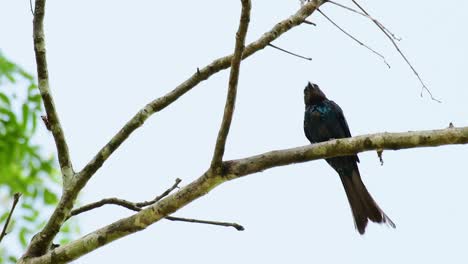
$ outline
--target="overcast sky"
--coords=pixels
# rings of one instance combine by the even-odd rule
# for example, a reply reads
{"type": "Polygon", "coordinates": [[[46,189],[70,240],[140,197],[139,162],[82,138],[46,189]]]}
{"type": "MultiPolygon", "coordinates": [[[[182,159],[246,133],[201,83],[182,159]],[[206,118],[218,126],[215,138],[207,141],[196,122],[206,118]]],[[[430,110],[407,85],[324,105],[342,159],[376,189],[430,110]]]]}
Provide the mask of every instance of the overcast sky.
{"type": "MultiPolygon", "coordinates": [[[[467,168],[468,145],[384,152],[385,165],[381,166],[375,152],[360,153],[360,168],[363,180],[379,205],[396,224],[396,230],[370,223],[364,237],[355,231],[348,202],[338,176],[323,160],[274,169],[226,183],[174,214],[183,217],[238,222],[246,227],[243,233],[230,228],[161,221],[143,231],[124,238],[84,256],[74,263],[220,263],[441,263],[465,263],[468,259],[466,248],[468,213],[466,207],[468,178],[467,168]]],[[[467,49],[468,2],[460,0],[438,1],[374,1],[360,0],[363,6],[390,29],[403,38],[400,45],[440,103],[420,96],[421,85],[386,37],[368,20],[330,4],[323,6],[322,10],[355,36],[385,55],[392,68],[388,69],[381,59],[348,38],[317,13],[310,18],[318,27],[303,25],[283,35],[274,44],[312,58],[306,62],[268,47],[242,62],[236,110],[226,149],[225,159],[239,158],[273,150],[309,144],[303,133],[303,89],[308,80],[319,84],[327,95],[343,108],[353,135],[382,132],[396,132],[445,128],[451,121],[456,126],[468,126],[467,49]]],[[[240,10],[240,1],[84,1],[48,1],[45,24],[51,87],[76,170],[81,169],[102,146],[145,104],[171,90],[201,67],[219,57],[232,53],[240,10]]],[[[170,106],[151,118],[122,145],[88,184],[79,198],[82,204],[109,197],[117,197],[134,201],[149,200],[170,186],[178,176],[187,184],[201,175],[209,164],[222,114],[227,86],[228,71],[223,71],[201,84],[170,106]]],[[[32,37],[32,19],[28,1],[0,1],[0,48],[5,55],[31,72],[35,71],[32,37]]],[[[247,43],[255,40],[279,21],[294,13],[299,7],[299,0],[275,1],[253,0],[247,43]]],[[[125,209],[109,206],[78,217],[84,234],[131,214],[125,209]]],[[[50,152],[55,151],[52,136],[43,129],[37,140],[50,152]]]]}

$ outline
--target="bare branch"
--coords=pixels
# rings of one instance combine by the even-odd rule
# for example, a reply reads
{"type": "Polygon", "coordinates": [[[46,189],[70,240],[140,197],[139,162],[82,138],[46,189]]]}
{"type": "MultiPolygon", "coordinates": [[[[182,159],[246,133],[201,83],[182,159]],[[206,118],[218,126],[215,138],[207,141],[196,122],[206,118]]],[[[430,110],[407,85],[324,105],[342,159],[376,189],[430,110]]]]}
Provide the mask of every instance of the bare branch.
{"type": "Polygon", "coordinates": [[[64,180],[64,184],[67,184],[68,180],[72,177],[74,173],[64,133],[62,129],[49,86],[49,81],[46,54],[45,37],[43,23],[45,12],[45,0],[36,0],[33,23],[33,30],[34,48],[36,59],[38,79],[38,85],[45,108],[47,116],[57,149],[59,162],[64,180]]]}
{"type": "Polygon", "coordinates": [[[221,222],[215,221],[199,220],[195,219],[183,218],[171,216],[166,216],[165,219],[172,221],[179,221],[192,223],[196,223],[213,225],[229,227],[233,227],[237,230],[240,231],[244,231],[245,229],[243,226],[236,223],[221,222]]]}
{"type": "Polygon", "coordinates": [[[305,19],[303,23],[306,24],[307,24],[311,25],[316,26],[316,23],[306,20],[305,19]]]}
{"type": "Polygon", "coordinates": [[[157,202],[171,193],[174,189],[178,188],[179,183],[182,181],[181,179],[177,178],[172,186],[160,195],[156,197],[152,200],[138,203],[134,204],[138,207],[144,207],[148,206],[157,202]]]}
{"type": "Polygon", "coordinates": [[[386,32],[392,36],[392,38],[398,41],[401,41],[401,38],[397,36],[393,33],[381,23],[376,19],[367,14],[361,12],[352,8],[336,2],[332,1],[326,1],[328,2],[338,6],[342,8],[347,10],[365,17],[371,20],[375,23],[378,23],[386,32]]]}
{"type": "MultiPolygon", "coordinates": [[[[419,74],[401,50],[398,45],[392,37],[383,26],[383,25],[374,19],[372,19],[372,20],[381,30],[388,38],[392,43],[398,52],[405,61],[407,64],[411,69],[418,79],[422,86],[421,95],[422,97],[422,93],[425,89],[429,95],[430,95],[431,99],[437,102],[441,103],[441,101],[435,98],[434,97],[431,92],[422,79],[419,74]]],[[[363,12],[368,16],[370,17],[370,16],[367,11],[363,8],[354,0],[351,1],[363,12]]]]}
{"type": "Polygon", "coordinates": [[[13,201],[12,206],[10,210],[7,218],[4,225],[1,233],[0,234],[0,243],[7,234],[7,232],[8,226],[14,211],[17,204],[21,196],[21,193],[15,193],[13,197],[13,201]]]}
{"type": "Polygon", "coordinates": [[[112,204],[121,206],[134,211],[140,211],[144,207],[151,205],[157,202],[171,193],[174,189],[178,188],[178,186],[182,179],[177,178],[172,186],[161,194],[152,200],[143,202],[135,203],[125,200],[117,198],[107,198],[78,208],[71,211],[69,218],[76,215],[98,208],[105,205],[112,204]]]}
{"type": "Polygon", "coordinates": [[[33,35],[38,77],[38,85],[47,115],[43,120],[46,121],[46,125],[53,135],[58,154],[58,158],[62,174],[64,191],[60,201],[43,229],[33,237],[23,257],[30,257],[39,256],[45,253],[48,249],[54,237],[59,231],[61,226],[66,219],[68,213],[69,213],[78,194],[78,191],[71,191],[75,173],[71,161],[64,133],[59,120],[49,86],[49,82],[46,55],[44,30],[45,0],[36,0],[33,23],[33,35]]]}
{"type": "Polygon", "coordinates": [[[303,57],[305,56],[299,55],[297,54],[284,49],[274,45],[270,43],[270,44],[267,45],[269,46],[276,49],[291,55],[297,57],[307,60],[311,61],[313,59],[309,57],[303,57]]]}
{"type": "Polygon", "coordinates": [[[31,14],[34,16],[34,12],[32,4],[32,0],[29,0],[31,14]]]}
{"type": "Polygon", "coordinates": [[[244,50],[244,45],[250,19],[250,14],[251,4],[250,0],[241,0],[242,8],[238,31],[237,30],[234,54],[231,63],[231,68],[230,72],[228,90],[221,127],[220,127],[217,138],[214,152],[211,164],[211,168],[215,169],[218,168],[222,161],[225,149],[226,142],[233,116],[235,106],[237,90],[240,68],[240,64],[244,50]]]}
{"type": "Polygon", "coordinates": [[[366,151],[377,150],[396,150],[412,148],[429,147],[434,147],[443,145],[460,144],[468,144],[468,127],[462,128],[449,128],[438,130],[432,130],[411,132],[395,133],[384,133],[365,135],[342,139],[338,139],[306,146],[269,152],[247,158],[225,162],[226,169],[226,173],[230,179],[262,171],[270,168],[314,160],[338,156],[351,155],[366,151]]]}
{"type": "Polygon", "coordinates": [[[122,219],[89,234],[77,240],[48,252],[43,256],[32,258],[20,263],[52,263],[52,259],[61,261],[56,263],[71,261],[113,241],[144,229],[148,226],[173,213],[194,200],[204,195],[222,183],[234,179],[271,168],[301,162],[338,156],[349,155],[365,151],[383,149],[393,150],[456,144],[468,144],[468,127],[450,128],[439,130],[422,131],[399,133],[385,133],[366,135],[329,141],[296,148],[273,151],[242,159],[223,162],[226,174],[220,175],[213,174],[210,170],[191,183],[163,199],[156,204],[152,205],[129,217],[122,219]]]}
{"type": "Polygon", "coordinates": [[[382,58],[383,62],[390,68],[390,64],[386,61],[385,57],[380,53],[376,51],[356,38],[342,28],[337,24],[330,18],[319,9],[316,10],[321,14],[330,22],[342,32],[349,37],[362,46],[363,46],[381,58],[382,58]]]}
{"type": "MultiPolygon", "coordinates": [[[[122,128],[93,158],[73,179],[72,186],[65,189],[60,201],[46,225],[42,231],[34,236],[27,250],[20,261],[43,255],[47,250],[54,237],[59,231],[62,224],[68,217],[78,194],[88,181],[110,156],[124,141],[152,115],[168,106],[201,82],[207,79],[219,71],[229,68],[232,61],[233,55],[229,55],[215,60],[210,64],[205,67],[200,69],[189,78],[167,94],[150,102],[130,119],[122,128]]],[[[323,4],[324,0],[316,0],[302,6],[295,14],[284,20],[279,22],[269,31],[264,34],[257,40],[245,47],[242,58],[244,59],[264,48],[271,42],[279,37],[286,32],[303,23],[305,19],[313,13],[317,7],[323,4]]],[[[36,10],[37,12],[35,20],[42,15],[41,22],[43,17],[45,0],[36,0],[36,10]]],[[[42,32],[42,23],[38,23],[42,32]]]]}
{"type": "MultiPolygon", "coordinates": [[[[80,185],[84,185],[89,178],[94,174],[117,148],[138,128],[146,121],[148,117],[168,106],[194,87],[214,74],[230,67],[232,61],[233,55],[229,55],[218,59],[196,72],[189,78],[178,86],[172,91],[165,95],[149,103],[142,109],[129,121],[125,125],[96,155],[85,167],[80,173],[80,185]]],[[[245,47],[242,58],[245,59],[263,48],[286,32],[303,23],[305,19],[311,15],[324,1],[318,0],[306,4],[299,9],[295,14],[284,20],[279,22],[269,31],[265,33],[257,40],[245,47]]]]}
{"type": "Polygon", "coordinates": [[[117,198],[105,198],[105,199],[85,205],[71,211],[69,218],[88,211],[101,207],[105,205],[118,205],[137,212],[141,210],[141,208],[137,206],[136,205],[135,203],[125,200],[117,198]]]}
{"type": "MultiPolygon", "coordinates": [[[[83,206],[79,208],[72,211],[70,217],[101,207],[105,205],[116,205],[121,206],[133,211],[139,212],[145,207],[156,203],[160,200],[165,197],[177,187],[181,180],[177,178],[175,184],[160,195],[151,201],[145,202],[135,203],[125,200],[117,198],[109,198],[83,206]]],[[[179,221],[184,222],[205,224],[221,226],[230,227],[234,227],[239,231],[243,231],[244,227],[236,223],[232,223],[224,222],[203,220],[186,218],[177,217],[171,216],[166,216],[165,219],[172,221],[179,221]]]]}

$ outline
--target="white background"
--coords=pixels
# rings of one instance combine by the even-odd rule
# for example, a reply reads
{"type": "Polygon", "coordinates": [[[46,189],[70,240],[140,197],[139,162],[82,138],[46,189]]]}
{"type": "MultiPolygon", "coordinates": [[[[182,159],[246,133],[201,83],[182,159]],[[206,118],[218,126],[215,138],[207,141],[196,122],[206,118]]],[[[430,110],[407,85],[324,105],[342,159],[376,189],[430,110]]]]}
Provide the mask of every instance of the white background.
{"type": "MultiPolygon", "coordinates": [[[[360,168],[364,181],[378,203],[397,225],[395,230],[370,223],[364,237],[355,232],[346,196],[335,172],[323,160],[273,169],[224,184],[174,215],[213,220],[238,222],[247,228],[244,232],[222,227],[161,221],[143,231],[110,244],[79,259],[75,263],[220,263],[466,263],[467,220],[467,145],[384,152],[385,165],[381,166],[375,152],[362,153],[360,168]]],[[[431,90],[443,103],[432,102],[427,95],[420,97],[420,84],[388,40],[370,21],[330,4],[323,5],[322,10],[354,35],[384,54],[392,66],[390,71],[380,59],[348,38],[317,13],[309,19],[319,26],[303,25],[282,36],[274,44],[313,58],[312,62],[299,59],[270,48],[260,51],[242,63],[236,110],[227,145],[226,159],[240,158],[272,150],[309,144],[303,133],[303,89],[307,81],[317,82],[329,97],[342,106],[354,135],[445,128],[451,121],[457,126],[467,126],[467,79],[468,39],[466,35],[468,2],[459,0],[439,1],[362,1],[361,5],[404,40],[400,44],[431,90]]],[[[232,53],[240,10],[240,1],[48,1],[45,25],[51,86],[76,170],[81,169],[102,146],[147,102],[163,95],[214,59],[232,53]]],[[[117,197],[135,201],[149,200],[170,186],[177,176],[186,184],[202,174],[209,164],[222,114],[227,86],[228,71],[223,71],[198,86],[167,108],[150,118],[144,126],[133,134],[92,179],[83,191],[79,201],[86,203],[109,197],[117,197]]],[[[36,72],[32,42],[32,19],[28,1],[0,0],[0,48],[5,55],[31,72],[36,72]]],[[[247,43],[255,40],[279,21],[294,13],[299,7],[298,1],[254,1],[247,43]]],[[[84,234],[131,214],[127,209],[110,206],[78,216],[84,234]]],[[[52,136],[43,129],[38,140],[50,152],[54,151],[52,136]]]]}

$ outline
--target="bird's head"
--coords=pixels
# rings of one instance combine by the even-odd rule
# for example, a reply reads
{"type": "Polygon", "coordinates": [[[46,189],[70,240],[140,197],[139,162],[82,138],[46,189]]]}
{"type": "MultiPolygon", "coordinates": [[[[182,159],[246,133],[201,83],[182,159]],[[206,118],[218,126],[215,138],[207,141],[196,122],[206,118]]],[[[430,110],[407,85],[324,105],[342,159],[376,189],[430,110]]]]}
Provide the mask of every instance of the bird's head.
{"type": "Polygon", "coordinates": [[[304,90],[304,99],[305,105],[310,105],[318,103],[326,99],[327,99],[325,95],[321,90],[317,84],[315,84],[308,82],[308,83],[304,90]]]}

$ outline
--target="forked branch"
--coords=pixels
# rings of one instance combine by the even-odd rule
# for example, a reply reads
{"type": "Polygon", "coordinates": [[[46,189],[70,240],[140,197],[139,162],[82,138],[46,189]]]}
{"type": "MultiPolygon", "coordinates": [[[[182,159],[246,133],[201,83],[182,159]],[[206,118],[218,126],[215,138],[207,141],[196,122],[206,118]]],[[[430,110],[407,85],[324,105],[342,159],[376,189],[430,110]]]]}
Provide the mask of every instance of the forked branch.
{"type": "MultiPolygon", "coordinates": [[[[72,210],[73,204],[78,194],[88,181],[120,145],[153,114],[165,108],[201,82],[207,79],[219,71],[229,68],[232,61],[233,55],[228,56],[217,59],[205,67],[199,69],[189,78],[167,94],[150,102],[130,119],[122,128],[94,157],[82,170],[73,177],[72,186],[66,189],[51,217],[44,228],[39,234],[35,235],[21,261],[43,255],[47,251],[48,247],[64,222],[72,210]]],[[[244,59],[259,51],[286,32],[303,23],[324,1],[322,0],[316,0],[306,4],[299,9],[295,14],[284,20],[279,22],[269,31],[264,34],[257,40],[245,47],[242,57],[244,59]]],[[[45,0],[36,0],[36,7],[34,27],[40,34],[35,34],[40,37],[35,37],[36,43],[43,44],[43,23],[45,0]]],[[[61,151],[67,147],[61,143],[66,141],[58,140],[59,156],[68,157],[67,155],[59,155],[63,152],[68,153],[68,151],[61,151]]],[[[64,134],[59,126],[55,126],[55,131],[60,131],[59,136],[64,134]]],[[[36,45],[40,49],[44,45],[36,45]]],[[[42,87],[48,87],[48,81],[46,86],[42,85],[42,87]]],[[[43,90],[48,91],[48,89],[43,88],[43,90]]]]}

